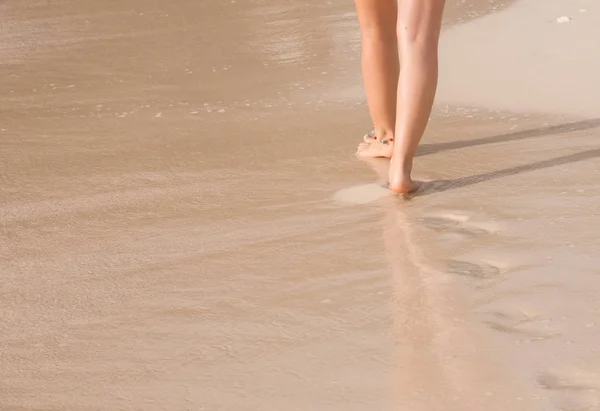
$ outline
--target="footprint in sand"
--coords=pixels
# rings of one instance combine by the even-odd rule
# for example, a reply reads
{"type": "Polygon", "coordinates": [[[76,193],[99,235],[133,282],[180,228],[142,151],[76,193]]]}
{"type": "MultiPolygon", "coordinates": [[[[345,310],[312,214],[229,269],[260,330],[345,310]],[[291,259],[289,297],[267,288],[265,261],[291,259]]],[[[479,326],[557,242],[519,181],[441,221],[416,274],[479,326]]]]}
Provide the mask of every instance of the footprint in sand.
{"type": "Polygon", "coordinates": [[[427,216],[419,218],[420,223],[425,227],[440,232],[444,232],[456,234],[467,237],[474,237],[482,235],[491,234],[495,233],[497,230],[492,224],[478,223],[472,221],[469,215],[458,213],[444,213],[440,214],[427,216]]]}
{"type": "Polygon", "coordinates": [[[535,315],[527,314],[523,312],[517,314],[513,314],[500,312],[492,312],[488,314],[488,319],[482,321],[492,329],[503,333],[512,334],[523,337],[528,340],[547,340],[562,335],[562,332],[551,327],[548,321],[544,321],[542,317],[535,315]]]}
{"type": "Polygon", "coordinates": [[[552,372],[543,372],[537,375],[537,381],[539,386],[552,392],[556,397],[556,402],[559,410],[570,411],[596,411],[600,409],[600,374],[588,372],[572,369],[552,372]]]}
{"type": "Polygon", "coordinates": [[[596,373],[585,372],[577,370],[562,370],[564,371],[546,372],[538,373],[537,380],[538,384],[543,388],[550,390],[571,391],[594,390],[600,391],[600,375],[596,373]]]}
{"type": "Polygon", "coordinates": [[[448,273],[472,278],[479,279],[497,278],[501,272],[500,268],[485,262],[475,263],[457,260],[451,260],[448,262],[447,269],[448,273]]]}

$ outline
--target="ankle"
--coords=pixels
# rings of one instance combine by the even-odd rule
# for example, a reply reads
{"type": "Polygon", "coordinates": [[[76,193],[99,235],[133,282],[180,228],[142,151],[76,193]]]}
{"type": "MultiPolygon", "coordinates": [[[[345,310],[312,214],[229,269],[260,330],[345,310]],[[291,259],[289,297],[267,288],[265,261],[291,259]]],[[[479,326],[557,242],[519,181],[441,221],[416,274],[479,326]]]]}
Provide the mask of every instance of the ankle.
{"type": "Polygon", "coordinates": [[[406,174],[410,175],[412,171],[413,165],[413,161],[412,157],[394,154],[393,155],[390,161],[396,164],[403,170],[404,174],[406,174]]]}
{"type": "Polygon", "coordinates": [[[378,140],[383,141],[393,141],[394,137],[394,133],[393,129],[378,127],[376,126],[374,129],[374,136],[376,136],[378,140]]]}

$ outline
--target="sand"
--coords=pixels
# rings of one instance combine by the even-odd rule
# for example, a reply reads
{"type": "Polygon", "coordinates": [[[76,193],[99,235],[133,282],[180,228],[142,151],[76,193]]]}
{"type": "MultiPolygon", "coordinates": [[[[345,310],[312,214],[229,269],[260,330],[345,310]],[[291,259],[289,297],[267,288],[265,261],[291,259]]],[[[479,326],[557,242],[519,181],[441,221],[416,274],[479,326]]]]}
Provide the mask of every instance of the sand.
{"type": "Polygon", "coordinates": [[[598,118],[600,111],[596,97],[600,92],[600,84],[597,80],[597,74],[600,70],[600,61],[593,51],[600,47],[597,22],[600,4],[592,0],[550,0],[543,3],[533,0],[523,0],[508,9],[465,24],[447,31],[442,49],[440,100],[458,104],[492,107],[496,109],[563,115],[567,114],[575,117],[598,118]],[[571,19],[561,23],[564,18],[571,19]]]}
{"type": "Polygon", "coordinates": [[[600,122],[595,104],[600,10],[592,0],[520,0],[513,4],[483,1],[449,2],[443,35],[442,74],[437,107],[416,164],[416,176],[426,184],[419,195],[406,201],[382,188],[387,161],[359,162],[352,153],[369,124],[360,78],[358,30],[352,2],[216,2],[176,1],[8,0],[0,2],[0,313],[0,411],[8,410],[249,410],[600,410],[600,323],[598,238],[600,122]]]}

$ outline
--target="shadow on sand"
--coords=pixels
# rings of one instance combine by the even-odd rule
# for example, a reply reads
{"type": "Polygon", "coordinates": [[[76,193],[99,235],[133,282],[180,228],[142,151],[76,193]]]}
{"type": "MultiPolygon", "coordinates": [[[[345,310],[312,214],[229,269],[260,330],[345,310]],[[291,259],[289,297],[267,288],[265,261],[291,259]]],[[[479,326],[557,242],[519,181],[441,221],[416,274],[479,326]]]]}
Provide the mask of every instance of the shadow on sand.
{"type": "Polygon", "coordinates": [[[505,134],[481,138],[473,140],[421,145],[416,156],[432,154],[445,151],[477,146],[481,145],[499,143],[523,140],[538,137],[543,137],[556,134],[560,134],[596,128],[600,126],[600,118],[597,118],[551,126],[505,134]]]}
{"type": "MultiPolygon", "coordinates": [[[[600,147],[577,153],[566,155],[506,169],[450,180],[440,180],[422,183],[418,191],[409,197],[415,197],[469,186],[480,183],[526,172],[574,163],[600,157],[600,147]]],[[[425,155],[445,151],[488,144],[522,140],[530,138],[546,136],[590,129],[600,127],[600,118],[528,130],[483,138],[474,140],[425,145],[420,148],[418,155],[425,155]]]]}

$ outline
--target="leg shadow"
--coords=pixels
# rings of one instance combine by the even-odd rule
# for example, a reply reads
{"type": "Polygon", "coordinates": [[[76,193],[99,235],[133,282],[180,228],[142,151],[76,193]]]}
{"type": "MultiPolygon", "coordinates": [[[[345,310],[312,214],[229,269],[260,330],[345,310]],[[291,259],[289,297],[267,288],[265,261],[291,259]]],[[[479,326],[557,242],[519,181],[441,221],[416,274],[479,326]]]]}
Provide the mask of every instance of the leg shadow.
{"type": "Polygon", "coordinates": [[[418,191],[411,196],[414,197],[461,188],[488,181],[532,171],[559,166],[571,163],[574,163],[600,157],[600,148],[599,148],[537,162],[496,171],[450,180],[441,180],[422,183],[418,191]]]}
{"type": "Polygon", "coordinates": [[[418,156],[432,154],[444,151],[489,144],[500,143],[527,139],[584,130],[600,127],[600,118],[586,120],[528,130],[488,137],[472,140],[433,144],[426,144],[421,146],[417,153],[418,156]]]}

